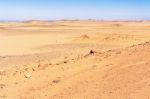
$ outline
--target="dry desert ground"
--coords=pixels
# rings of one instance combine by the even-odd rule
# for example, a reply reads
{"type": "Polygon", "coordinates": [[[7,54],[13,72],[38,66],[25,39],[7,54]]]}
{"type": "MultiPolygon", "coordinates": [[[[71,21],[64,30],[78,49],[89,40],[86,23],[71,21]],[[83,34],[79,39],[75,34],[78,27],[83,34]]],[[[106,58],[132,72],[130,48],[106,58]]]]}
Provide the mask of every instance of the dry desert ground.
{"type": "Polygon", "coordinates": [[[35,21],[13,22],[0,22],[0,99],[150,99],[150,21],[102,21],[90,20],[78,21],[80,20],[68,21],[63,20],[61,21],[35,21]]]}

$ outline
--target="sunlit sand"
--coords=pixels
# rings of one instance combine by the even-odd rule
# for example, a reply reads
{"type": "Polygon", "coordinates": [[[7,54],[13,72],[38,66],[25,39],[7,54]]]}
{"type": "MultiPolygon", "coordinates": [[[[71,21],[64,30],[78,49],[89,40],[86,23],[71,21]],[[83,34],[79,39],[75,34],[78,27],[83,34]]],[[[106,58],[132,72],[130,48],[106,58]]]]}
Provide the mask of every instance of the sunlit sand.
{"type": "Polygon", "coordinates": [[[84,21],[77,21],[38,21],[16,22],[1,22],[0,25],[0,99],[148,99],[150,91],[150,78],[149,80],[150,74],[149,68],[150,64],[149,60],[150,54],[150,33],[150,21],[94,21],[90,20],[84,21]]]}

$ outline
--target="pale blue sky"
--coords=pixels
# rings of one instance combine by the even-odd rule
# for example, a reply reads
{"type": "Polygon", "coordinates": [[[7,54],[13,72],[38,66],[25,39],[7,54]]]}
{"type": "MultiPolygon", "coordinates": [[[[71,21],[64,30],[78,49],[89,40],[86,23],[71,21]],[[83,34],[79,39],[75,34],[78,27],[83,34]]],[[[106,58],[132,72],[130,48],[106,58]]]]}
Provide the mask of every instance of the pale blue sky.
{"type": "Polygon", "coordinates": [[[97,19],[150,19],[150,0],[0,0],[0,20],[30,20],[35,19],[44,20],[63,19],[90,19],[88,18],[97,19]]]}

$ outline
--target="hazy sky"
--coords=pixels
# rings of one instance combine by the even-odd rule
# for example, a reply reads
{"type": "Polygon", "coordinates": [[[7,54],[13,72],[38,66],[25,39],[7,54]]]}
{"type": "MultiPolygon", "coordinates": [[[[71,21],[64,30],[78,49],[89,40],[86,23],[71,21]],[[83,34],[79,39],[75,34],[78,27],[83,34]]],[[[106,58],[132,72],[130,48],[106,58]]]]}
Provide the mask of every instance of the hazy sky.
{"type": "Polygon", "coordinates": [[[0,20],[22,20],[41,19],[45,20],[50,19],[48,20],[57,19],[87,19],[91,18],[96,19],[150,19],[150,0],[0,0],[0,20]]]}

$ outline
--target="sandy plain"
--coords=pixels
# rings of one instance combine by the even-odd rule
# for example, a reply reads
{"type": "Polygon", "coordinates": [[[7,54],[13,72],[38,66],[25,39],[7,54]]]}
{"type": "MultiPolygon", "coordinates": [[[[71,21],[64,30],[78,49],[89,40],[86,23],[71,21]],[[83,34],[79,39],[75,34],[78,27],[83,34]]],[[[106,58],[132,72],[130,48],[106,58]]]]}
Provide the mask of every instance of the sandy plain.
{"type": "Polygon", "coordinates": [[[150,27],[150,21],[107,21],[85,20],[83,21],[75,20],[73,21],[36,21],[14,22],[1,22],[0,25],[0,99],[149,99],[150,97],[150,27]]]}

